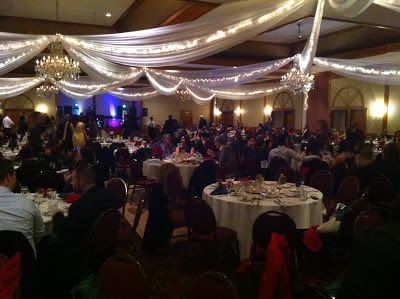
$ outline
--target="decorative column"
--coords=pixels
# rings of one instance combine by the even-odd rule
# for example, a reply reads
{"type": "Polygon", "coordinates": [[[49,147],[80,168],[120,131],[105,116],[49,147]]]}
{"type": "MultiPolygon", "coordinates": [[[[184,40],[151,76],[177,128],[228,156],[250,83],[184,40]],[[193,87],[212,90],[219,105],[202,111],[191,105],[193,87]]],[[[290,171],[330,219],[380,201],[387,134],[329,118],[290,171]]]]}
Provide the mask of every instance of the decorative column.
{"type": "Polygon", "coordinates": [[[96,96],[95,94],[92,98],[92,108],[94,115],[98,114],[96,112],[96,96]]]}
{"type": "Polygon", "coordinates": [[[322,119],[326,119],[330,123],[331,114],[330,101],[330,74],[331,73],[327,72],[316,75],[315,80],[314,89],[310,90],[308,94],[308,108],[305,119],[310,128],[310,132],[315,132],[318,128],[318,120],[322,119]]]}
{"type": "Polygon", "coordinates": [[[216,97],[214,97],[209,103],[209,122],[211,123],[215,122],[214,117],[214,110],[216,99],[216,97]]]}

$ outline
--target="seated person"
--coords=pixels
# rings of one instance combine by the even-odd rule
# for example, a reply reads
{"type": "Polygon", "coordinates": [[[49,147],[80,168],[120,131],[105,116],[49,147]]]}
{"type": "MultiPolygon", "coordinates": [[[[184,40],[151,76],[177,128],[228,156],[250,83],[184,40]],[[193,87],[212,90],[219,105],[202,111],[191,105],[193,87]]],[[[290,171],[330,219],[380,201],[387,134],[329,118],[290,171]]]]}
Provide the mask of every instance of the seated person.
{"type": "Polygon", "coordinates": [[[66,244],[72,248],[80,250],[85,250],[86,243],[93,225],[99,216],[108,209],[118,209],[119,205],[112,191],[102,188],[96,187],[96,176],[95,169],[89,165],[79,165],[72,173],[71,182],[74,192],[82,195],[82,197],[72,204],[69,209],[69,214],[66,220],[65,234],[66,244]]]}
{"type": "Polygon", "coordinates": [[[243,162],[242,171],[244,175],[249,176],[254,179],[257,173],[257,165],[262,162],[256,160],[258,156],[257,154],[258,150],[255,145],[256,145],[256,142],[254,137],[250,137],[248,140],[247,145],[242,149],[241,154],[242,160],[243,162]]]}
{"type": "Polygon", "coordinates": [[[20,150],[18,156],[22,162],[21,166],[16,170],[16,176],[19,183],[23,186],[28,186],[31,192],[36,192],[33,182],[34,177],[42,171],[52,170],[46,161],[33,157],[33,153],[29,147],[25,147],[20,150]]]}
{"type": "Polygon", "coordinates": [[[13,193],[12,192],[17,182],[14,168],[11,161],[3,159],[4,160],[0,160],[0,230],[5,230],[18,231],[24,234],[36,254],[35,244],[44,231],[44,226],[41,214],[33,201],[22,195],[13,193]]]}
{"type": "Polygon", "coordinates": [[[202,157],[206,157],[208,156],[207,151],[213,147],[213,143],[211,139],[210,141],[210,135],[208,132],[204,132],[202,133],[201,134],[201,139],[198,141],[196,143],[193,148],[195,152],[199,152],[204,156],[202,157]]]}
{"type": "Polygon", "coordinates": [[[400,266],[400,256],[397,251],[400,246],[400,196],[398,195],[392,202],[389,213],[389,222],[386,226],[374,227],[376,226],[367,227],[355,234],[353,244],[350,263],[337,298],[341,299],[344,298],[360,299],[371,298],[398,298],[398,270],[400,266]]]}
{"type": "MultiPolygon", "coordinates": [[[[236,156],[233,150],[227,143],[226,139],[224,135],[217,135],[214,140],[215,146],[219,151],[219,159],[220,167],[224,167],[229,168],[236,170],[238,169],[237,164],[236,156]]],[[[217,152],[209,148],[208,153],[213,158],[217,156],[217,152]]]]}
{"type": "Polygon", "coordinates": [[[176,146],[176,154],[181,153],[194,153],[194,150],[191,143],[190,139],[188,135],[183,135],[180,139],[180,143],[183,145],[180,147],[176,146]]]}
{"type": "Polygon", "coordinates": [[[158,149],[159,152],[162,152],[164,157],[171,155],[173,152],[171,142],[171,136],[168,134],[164,134],[161,139],[161,142],[157,142],[154,146],[158,149]]]}

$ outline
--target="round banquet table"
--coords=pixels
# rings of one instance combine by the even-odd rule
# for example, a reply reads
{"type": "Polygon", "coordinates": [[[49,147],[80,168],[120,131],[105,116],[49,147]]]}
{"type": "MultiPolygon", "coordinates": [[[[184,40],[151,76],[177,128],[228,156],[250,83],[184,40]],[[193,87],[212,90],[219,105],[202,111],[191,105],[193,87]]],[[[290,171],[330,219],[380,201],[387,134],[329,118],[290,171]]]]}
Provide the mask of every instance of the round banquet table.
{"type": "MultiPolygon", "coordinates": [[[[169,163],[173,163],[171,162],[161,161],[158,159],[149,159],[143,162],[143,175],[150,179],[153,179],[158,180],[159,178],[159,171],[162,164],[169,163]]],[[[182,177],[183,183],[183,187],[186,188],[189,186],[190,179],[193,173],[194,169],[198,167],[200,165],[198,164],[193,165],[189,163],[175,163],[175,165],[179,170],[182,177]]]]}
{"type": "Polygon", "coordinates": [[[232,229],[237,232],[240,249],[241,260],[250,257],[250,250],[252,242],[252,226],[258,216],[267,211],[274,210],[280,211],[286,213],[294,220],[297,229],[307,229],[312,226],[322,224],[323,220],[322,210],[323,206],[322,200],[323,196],[321,192],[308,186],[304,186],[304,190],[308,192],[307,201],[301,201],[297,196],[291,197],[284,195],[287,191],[294,192],[296,188],[294,184],[288,183],[283,186],[279,199],[282,203],[280,205],[274,202],[274,198],[262,199],[262,195],[256,194],[243,193],[249,200],[240,202],[239,197],[231,195],[210,195],[211,192],[216,189],[215,183],[204,188],[202,198],[212,207],[217,221],[217,225],[232,229]],[[259,198],[262,200],[255,200],[251,201],[252,198],[259,198]],[[309,196],[317,197],[318,199],[313,199],[309,196]]]}
{"type": "Polygon", "coordinates": [[[2,154],[4,158],[4,159],[11,160],[13,161],[17,155],[18,154],[17,152],[5,151],[3,152],[2,153],[2,154]]]}

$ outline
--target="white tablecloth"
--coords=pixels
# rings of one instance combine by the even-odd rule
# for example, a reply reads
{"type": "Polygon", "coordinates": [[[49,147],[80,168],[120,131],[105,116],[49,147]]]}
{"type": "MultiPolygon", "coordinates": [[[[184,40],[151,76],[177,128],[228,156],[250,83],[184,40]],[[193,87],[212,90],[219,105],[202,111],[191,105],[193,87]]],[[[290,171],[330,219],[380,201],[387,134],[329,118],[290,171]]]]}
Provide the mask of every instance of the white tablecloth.
{"type": "MultiPolygon", "coordinates": [[[[173,162],[169,162],[161,161],[157,159],[150,159],[143,162],[143,175],[150,179],[153,179],[158,180],[159,178],[159,170],[162,164],[167,163],[171,163],[173,162]]],[[[189,186],[190,179],[193,173],[194,169],[198,167],[200,165],[198,164],[194,165],[187,163],[178,163],[176,164],[175,164],[179,170],[183,180],[183,187],[186,188],[189,186]]]]}
{"type": "MultiPolygon", "coordinates": [[[[258,200],[242,202],[238,197],[225,195],[210,195],[211,192],[217,188],[214,184],[204,188],[202,198],[208,202],[213,210],[217,221],[217,225],[226,227],[237,231],[241,257],[242,260],[250,256],[250,250],[252,242],[252,227],[254,222],[259,215],[267,211],[274,210],[282,211],[290,216],[295,222],[297,229],[306,229],[314,225],[322,224],[323,220],[322,211],[322,193],[313,188],[305,187],[305,191],[309,191],[308,197],[306,201],[300,201],[298,197],[279,197],[283,204],[280,206],[271,199],[256,201],[258,200]],[[317,196],[318,200],[310,199],[311,195],[317,196]]],[[[263,197],[258,194],[244,194],[250,199],[254,197],[259,198],[263,197]]],[[[289,189],[295,189],[294,185],[289,189]]]]}
{"type": "Polygon", "coordinates": [[[8,160],[14,160],[16,156],[19,153],[8,151],[4,151],[6,152],[2,152],[3,157],[8,160]]]}

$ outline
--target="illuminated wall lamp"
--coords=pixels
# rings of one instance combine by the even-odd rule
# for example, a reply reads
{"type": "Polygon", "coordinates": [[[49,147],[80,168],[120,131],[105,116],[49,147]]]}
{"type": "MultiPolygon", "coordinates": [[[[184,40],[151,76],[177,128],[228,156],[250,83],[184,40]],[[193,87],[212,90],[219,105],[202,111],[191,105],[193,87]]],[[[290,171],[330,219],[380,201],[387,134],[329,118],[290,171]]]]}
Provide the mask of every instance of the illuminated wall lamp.
{"type": "Polygon", "coordinates": [[[235,110],[235,114],[239,115],[244,113],[244,110],[239,107],[235,110]]]}
{"type": "Polygon", "coordinates": [[[372,106],[372,114],[374,118],[378,119],[382,119],[384,115],[388,112],[388,107],[385,105],[383,100],[377,100],[372,106]]]}
{"type": "Polygon", "coordinates": [[[266,106],[264,110],[264,114],[267,115],[271,115],[272,111],[272,107],[268,106],[266,106]]]}
{"type": "Polygon", "coordinates": [[[219,109],[215,108],[214,109],[214,115],[217,116],[221,115],[222,113],[219,109]]]}

